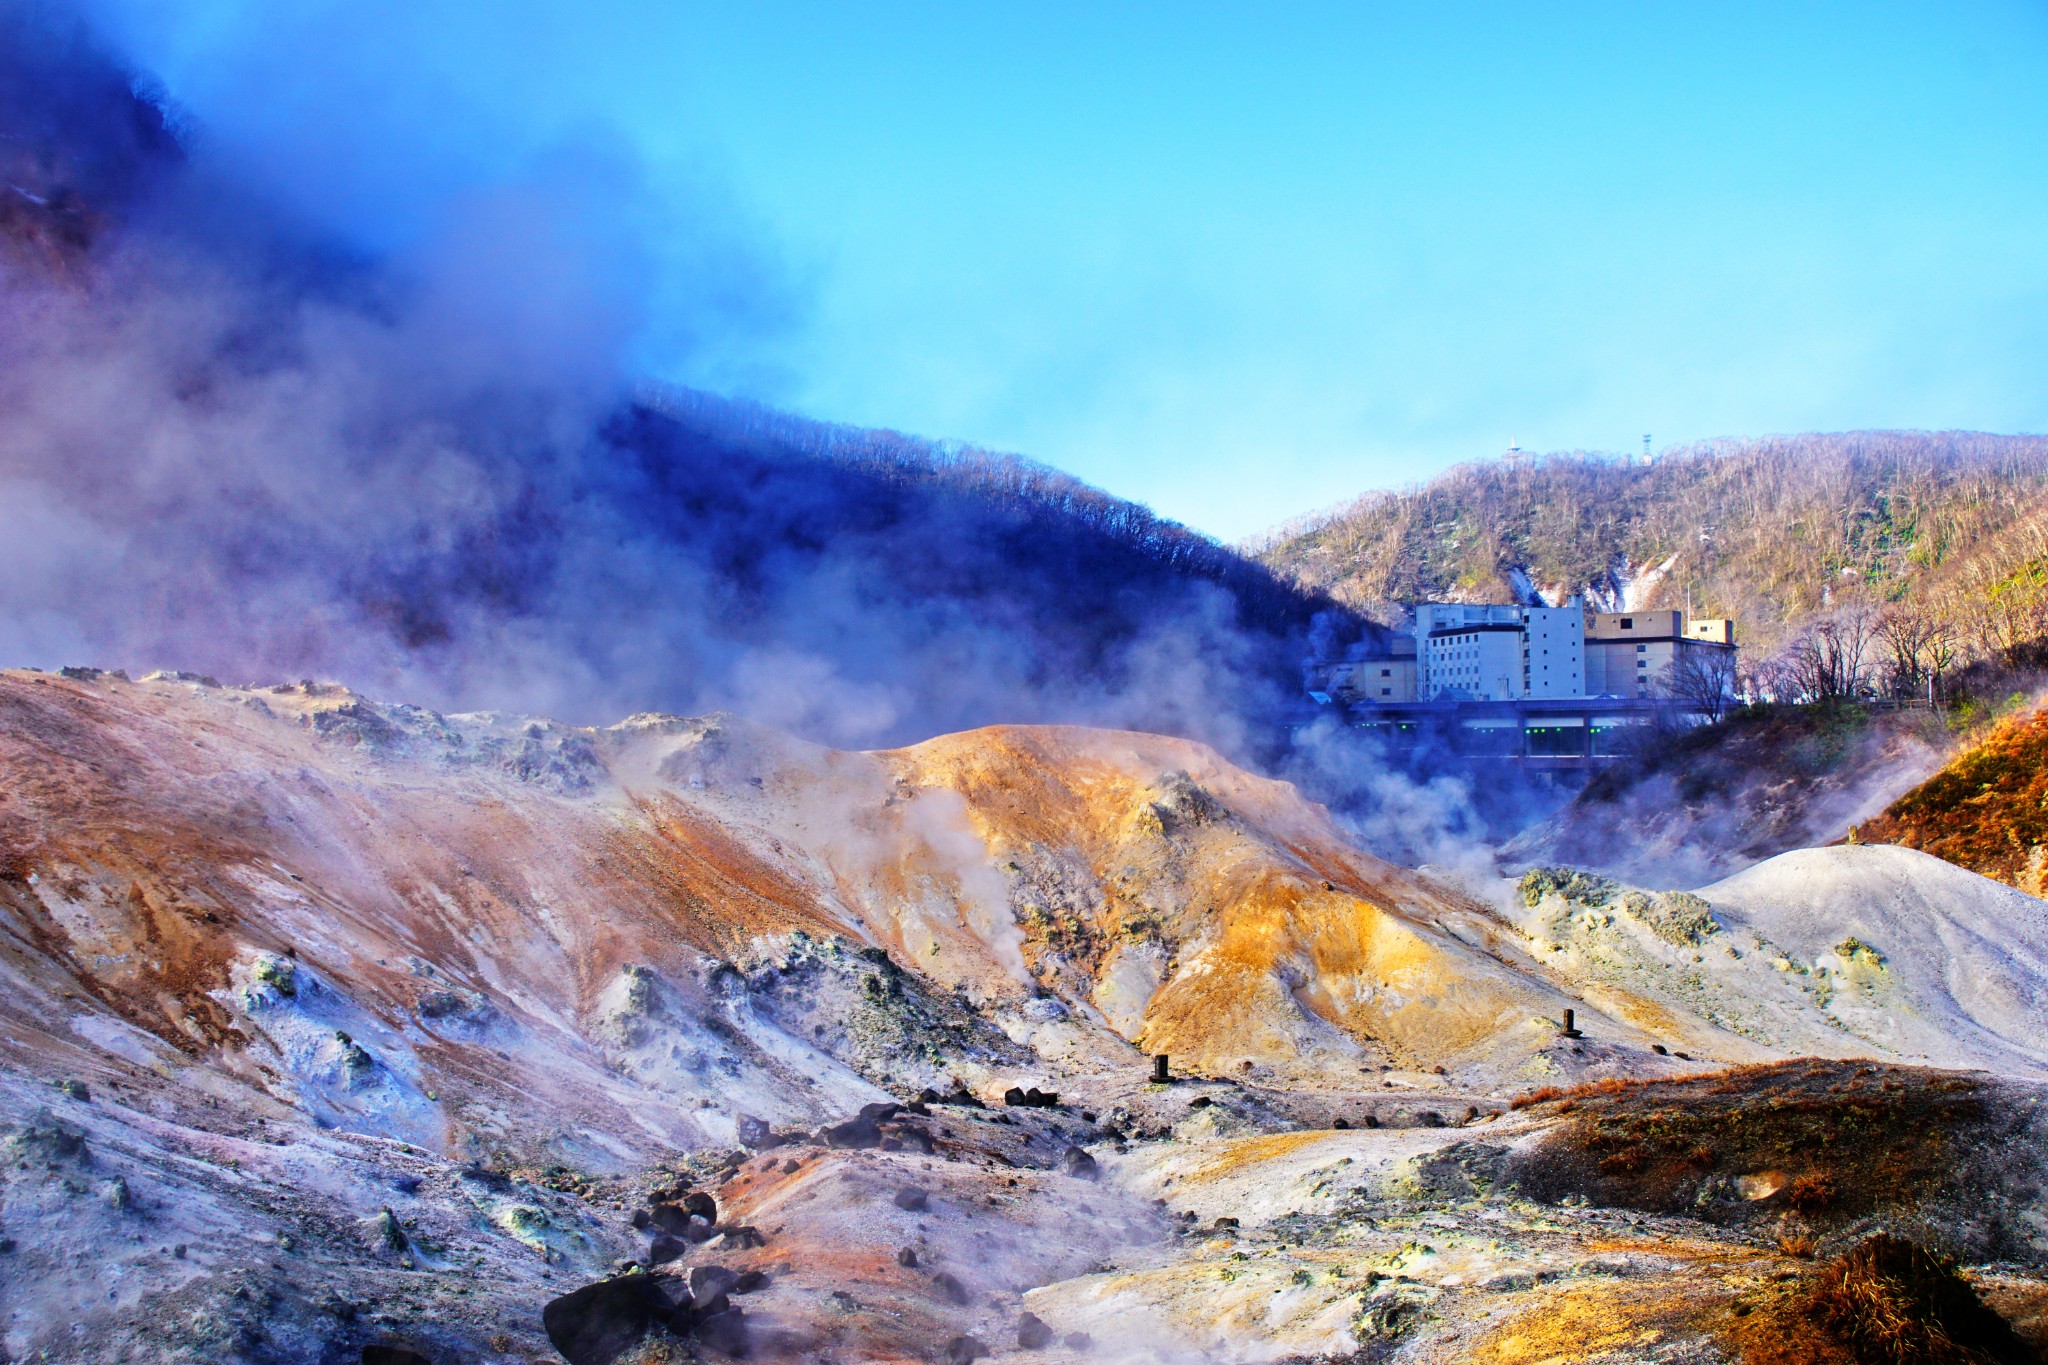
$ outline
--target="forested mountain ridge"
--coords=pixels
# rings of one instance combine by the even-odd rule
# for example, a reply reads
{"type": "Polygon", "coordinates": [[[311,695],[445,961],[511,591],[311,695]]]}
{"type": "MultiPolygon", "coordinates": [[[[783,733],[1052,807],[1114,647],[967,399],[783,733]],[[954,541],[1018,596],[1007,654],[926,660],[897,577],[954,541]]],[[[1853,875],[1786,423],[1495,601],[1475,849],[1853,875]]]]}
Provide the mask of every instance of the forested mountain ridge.
{"type": "Polygon", "coordinates": [[[1690,606],[1695,615],[1737,617],[1752,655],[1770,654],[1818,616],[1846,603],[1926,613],[1987,655],[2042,635],[2048,578],[2048,438],[1965,432],[1873,431],[1706,442],[1670,450],[1648,464],[1613,455],[1576,452],[1458,466],[1417,489],[1369,494],[1347,506],[1280,529],[1248,547],[1271,566],[1354,607],[1384,615],[1392,604],[1419,599],[1510,600],[1536,591],[1553,602],[1583,590],[1591,601],[1625,609],[1690,606]]]}

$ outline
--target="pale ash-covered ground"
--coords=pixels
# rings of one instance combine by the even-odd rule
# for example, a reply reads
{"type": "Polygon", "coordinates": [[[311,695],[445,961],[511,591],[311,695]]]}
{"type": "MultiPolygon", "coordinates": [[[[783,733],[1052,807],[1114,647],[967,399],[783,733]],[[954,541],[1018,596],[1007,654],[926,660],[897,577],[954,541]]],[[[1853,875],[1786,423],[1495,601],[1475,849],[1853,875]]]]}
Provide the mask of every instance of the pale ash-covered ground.
{"type": "MultiPolygon", "coordinates": [[[[384,1346],[447,1362],[557,1360],[539,1322],[546,1301],[649,1254],[629,1217],[658,1185],[714,1191],[726,1226],[756,1227],[766,1240],[720,1235],[677,1261],[766,1271],[746,1305],[756,1358],[937,1359],[959,1337],[1023,1359],[1733,1359],[1727,1305],[1800,1271],[1780,1245],[1789,1218],[1830,1237],[1856,1220],[1778,1203],[1791,1177],[1774,1167],[1687,1176],[1705,1192],[1684,1208],[1538,1175],[1575,1122],[1557,1102],[1510,1109],[1530,1089],[1812,1055],[1998,1071],[2000,1134],[2028,1130],[2043,1020],[2039,902],[1914,853],[1853,847],[1785,855],[1687,899],[1578,884],[1495,909],[1354,849],[1321,810],[1190,743],[1058,727],[988,729],[882,755],[829,752],[726,718],[637,717],[605,730],[378,705],[328,685],[236,690],[193,679],[0,673],[0,1120],[5,1120],[0,1343],[9,1359],[355,1361],[384,1346]],[[961,1088],[988,1103],[901,1117],[894,1150],[831,1148],[814,1135],[866,1104],[961,1088]],[[1059,1109],[1004,1107],[1012,1085],[1060,1091],[1059,1109]],[[753,1155],[738,1140],[749,1118],[794,1139],[753,1155]],[[1023,1312],[1055,1329],[1050,1347],[1019,1350],[1023,1312]],[[1148,1083],[1150,1053],[1175,1057],[1174,1084],[1148,1083]],[[1072,1147],[1092,1154],[1096,1178],[1070,1174],[1072,1147]],[[1559,1036],[1567,1006],[1586,1036],[1559,1036]]],[[[1983,1177],[2022,1213],[2005,1241],[1968,1244],[1973,1205],[1913,1214],[2030,1294],[2035,1188],[2018,1156],[1983,1177]]],[[[659,1349],[718,1355],[685,1337],[659,1349]]]]}

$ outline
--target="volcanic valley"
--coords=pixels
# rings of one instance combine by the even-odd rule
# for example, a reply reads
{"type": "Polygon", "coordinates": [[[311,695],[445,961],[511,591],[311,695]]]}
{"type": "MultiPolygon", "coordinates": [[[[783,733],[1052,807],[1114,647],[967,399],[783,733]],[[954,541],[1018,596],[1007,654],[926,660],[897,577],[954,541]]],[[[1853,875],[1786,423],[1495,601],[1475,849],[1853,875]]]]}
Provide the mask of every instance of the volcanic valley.
{"type": "Polygon", "coordinates": [[[601,729],[500,714],[442,715],[313,682],[258,688],[83,670],[0,673],[0,1360],[419,1365],[686,1361],[2031,1361],[2047,1327],[2048,905],[1917,851],[1854,844],[1791,852],[1701,889],[1634,887],[1543,868],[1484,897],[1363,853],[1322,808],[1190,741],[1061,726],[984,728],[888,752],[835,752],[729,716],[638,715],[601,729]]]}

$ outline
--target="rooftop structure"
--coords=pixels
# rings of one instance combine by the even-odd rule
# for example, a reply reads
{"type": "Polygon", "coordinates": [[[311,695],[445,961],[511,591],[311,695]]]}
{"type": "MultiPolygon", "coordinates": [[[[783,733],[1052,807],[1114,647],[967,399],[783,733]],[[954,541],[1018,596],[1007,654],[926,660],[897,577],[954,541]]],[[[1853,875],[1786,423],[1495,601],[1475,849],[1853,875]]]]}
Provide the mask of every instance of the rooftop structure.
{"type": "Polygon", "coordinates": [[[1395,633],[1391,646],[1381,655],[1348,661],[1333,668],[1317,692],[1353,706],[1407,706],[1412,704],[1617,699],[1644,701],[1696,699],[1702,686],[1734,691],[1736,650],[1735,623],[1723,618],[1692,619],[1675,610],[1610,613],[1588,611],[1580,598],[1558,607],[1493,604],[1426,603],[1415,606],[1412,627],[1395,633]]]}

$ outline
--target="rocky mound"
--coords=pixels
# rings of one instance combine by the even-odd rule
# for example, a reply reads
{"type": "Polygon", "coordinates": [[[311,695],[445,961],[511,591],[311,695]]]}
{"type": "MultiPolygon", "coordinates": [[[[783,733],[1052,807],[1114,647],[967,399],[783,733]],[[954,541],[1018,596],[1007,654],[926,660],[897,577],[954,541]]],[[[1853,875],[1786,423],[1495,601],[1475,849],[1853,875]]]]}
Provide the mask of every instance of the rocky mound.
{"type": "Polygon", "coordinates": [[[1895,1057],[2037,1074],[2048,1064],[2048,904],[1926,854],[1889,846],[1839,846],[1789,852],[1699,891],[1737,935],[1773,945],[1785,981],[1799,985],[1841,1030],[1895,1057]]]}

